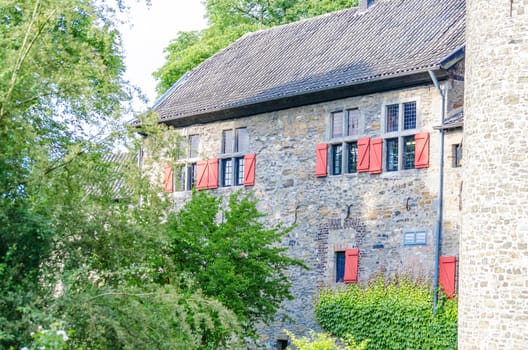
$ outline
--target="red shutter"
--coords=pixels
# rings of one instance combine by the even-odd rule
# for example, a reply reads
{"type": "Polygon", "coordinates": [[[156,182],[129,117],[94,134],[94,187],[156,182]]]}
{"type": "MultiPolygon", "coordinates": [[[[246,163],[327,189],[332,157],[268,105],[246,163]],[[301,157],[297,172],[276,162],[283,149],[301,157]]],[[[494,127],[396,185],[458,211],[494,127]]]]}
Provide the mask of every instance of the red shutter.
{"type": "Polygon", "coordinates": [[[328,144],[317,144],[316,147],[316,176],[319,177],[323,177],[327,176],[327,170],[328,148],[328,144]]]}
{"type": "Polygon", "coordinates": [[[359,251],[358,247],[353,249],[349,249],[345,250],[345,262],[344,283],[358,283],[358,273],[359,251]]]}
{"type": "Polygon", "coordinates": [[[208,169],[207,171],[208,175],[207,186],[208,189],[213,189],[218,188],[218,175],[219,161],[217,158],[213,158],[208,160],[208,169]]]}
{"type": "Polygon", "coordinates": [[[369,171],[370,145],[370,139],[368,138],[362,138],[358,139],[358,160],[357,171],[360,172],[365,172],[369,171]]]}
{"type": "Polygon", "coordinates": [[[199,190],[206,189],[208,184],[208,161],[204,160],[202,161],[198,161],[197,164],[197,178],[196,189],[199,190]]]}
{"type": "Polygon", "coordinates": [[[382,172],[382,153],[383,139],[380,138],[376,139],[372,139],[370,142],[370,161],[369,172],[372,174],[378,174],[382,172]]]}
{"type": "Polygon", "coordinates": [[[446,256],[444,257],[440,257],[439,266],[439,283],[442,289],[450,299],[454,297],[455,291],[456,267],[456,256],[446,256]]]}
{"type": "Polygon", "coordinates": [[[244,186],[253,186],[255,181],[255,175],[256,155],[254,154],[248,154],[244,156],[244,186]]]}
{"type": "Polygon", "coordinates": [[[173,192],[174,190],[173,169],[171,165],[167,163],[164,165],[163,172],[163,191],[166,192],[173,192]]]}
{"type": "Polygon", "coordinates": [[[423,133],[419,133],[415,135],[415,168],[425,168],[429,167],[429,135],[428,131],[423,133]]]}

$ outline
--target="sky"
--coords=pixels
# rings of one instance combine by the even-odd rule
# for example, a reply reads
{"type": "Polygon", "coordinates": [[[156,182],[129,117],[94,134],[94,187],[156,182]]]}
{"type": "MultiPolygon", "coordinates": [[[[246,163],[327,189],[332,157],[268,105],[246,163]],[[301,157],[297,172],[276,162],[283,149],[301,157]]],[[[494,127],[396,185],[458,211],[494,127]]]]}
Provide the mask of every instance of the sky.
{"type": "Polygon", "coordinates": [[[205,10],[201,0],[151,0],[150,8],[143,2],[130,1],[131,9],[129,23],[122,26],[121,30],[127,70],[124,77],[134,85],[139,86],[150,102],[144,107],[149,107],[155,102],[156,94],[155,90],[156,82],[151,74],[163,65],[165,60],[164,48],[168,46],[171,39],[175,38],[178,32],[203,29],[208,25],[204,18],[205,10]]]}

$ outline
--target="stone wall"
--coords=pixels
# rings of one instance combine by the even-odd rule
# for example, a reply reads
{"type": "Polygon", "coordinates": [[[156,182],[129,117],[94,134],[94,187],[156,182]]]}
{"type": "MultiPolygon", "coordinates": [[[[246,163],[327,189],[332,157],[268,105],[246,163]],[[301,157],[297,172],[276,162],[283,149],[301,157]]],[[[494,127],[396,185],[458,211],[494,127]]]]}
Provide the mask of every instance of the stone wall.
{"type": "Polygon", "coordinates": [[[466,119],[464,140],[465,144],[464,152],[463,220],[460,255],[459,344],[459,349],[527,349],[528,341],[528,159],[526,155],[528,148],[528,0],[501,1],[497,0],[484,1],[470,0],[467,6],[467,60],[465,100],[466,119]]]}
{"type": "MultiPolygon", "coordinates": [[[[285,328],[304,335],[308,329],[318,329],[313,314],[313,303],[321,287],[335,287],[341,285],[335,283],[335,251],[357,246],[360,250],[359,269],[359,283],[365,283],[378,274],[408,273],[418,275],[433,276],[435,220],[437,216],[439,177],[439,132],[432,129],[441,121],[441,99],[435,88],[431,85],[344,99],[232,120],[194,126],[179,130],[184,134],[201,134],[200,154],[204,158],[220,156],[222,130],[247,126],[250,136],[250,153],[256,153],[257,157],[255,186],[242,191],[251,190],[259,201],[259,208],[267,213],[270,224],[283,223],[287,225],[296,224],[296,228],[282,241],[292,256],[303,259],[311,270],[291,270],[295,299],[286,303],[273,326],[263,328],[262,341],[271,349],[285,328]],[[417,132],[430,132],[430,167],[423,169],[414,169],[376,174],[362,173],[338,175],[319,178],[315,176],[316,144],[329,142],[330,113],[339,109],[358,108],[361,116],[360,135],[373,138],[380,137],[385,104],[417,101],[417,132]],[[417,229],[427,231],[427,245],[403,246],[403,231],[417,229]],[[282,316],[288,316],[292,320],[283,320],[282,316]]],[[[457,255],[460,220],[460,168],[452,168],[449,161],[451,144],[461,142],[461,129],[446,133],[446,165],[445,228],[443,248],[443,255],[457,255]]],[[[461,86],[451,82],[449,111],[461,104],[461,86]]],[[[176,208],[189,197],[189,192],[174,193],[176,208]]],[[[213,189],[219,195],[230,193],[240,187],[213,189]]]]}

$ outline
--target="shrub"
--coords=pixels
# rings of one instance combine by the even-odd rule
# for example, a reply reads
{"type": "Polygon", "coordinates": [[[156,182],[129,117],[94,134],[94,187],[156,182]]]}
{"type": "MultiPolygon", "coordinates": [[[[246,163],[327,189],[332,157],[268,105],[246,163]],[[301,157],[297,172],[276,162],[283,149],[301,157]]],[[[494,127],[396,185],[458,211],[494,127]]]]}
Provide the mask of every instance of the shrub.
{"type": "Polygon", "coordinates": [[[418,349],[422,350],[431,349],[457,349],[457,301],[441,296],[435,315],[432,310],[432,293],[427,285],[409,279],[401,278],[392,281],[376,280],[366,287],[352,285],[341,291],[329,290],[322,290],[316,306],[316,317],[322,327],[335,336],[344,337],[349,334],[359,341],[369,339],[368,349],[418,349]]]}
{"type": "Polygon", "coordinates": [[[365,340],[358,344],[354,340],[352,336],[347,336],[345,340],[341,339],[336,339],[325,333],[318,333],[311,331],[309,337],[296,338],[290,331],[284,331],[291,339],[295,349],[302,350],[365,350],[369,340],[365,340]],[[344,347],[337,343],[346,343],[344,347]]]}

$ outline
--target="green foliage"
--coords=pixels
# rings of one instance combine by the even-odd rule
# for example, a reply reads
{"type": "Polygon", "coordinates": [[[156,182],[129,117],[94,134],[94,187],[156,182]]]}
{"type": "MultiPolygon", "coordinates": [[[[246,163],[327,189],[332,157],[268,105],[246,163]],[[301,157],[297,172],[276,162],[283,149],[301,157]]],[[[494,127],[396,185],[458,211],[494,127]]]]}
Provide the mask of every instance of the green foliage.
{"type": "Polygon", "coordinates": [[[316,306],[316,317],[321,326],[332,334],[341,337],[349,334],[360,341],[370,339],[368,349],[435,349],[457,349],[457,301],[441,298],[436,314],[432,313],[432,294],[428,286],[405,278],[388,282],[378,279],[365,288],[356,285],[348,286],[345,290],[339,291],[327,290],[321,292],[320,298],[316,306]]]}
{"type": "Polygon", "coordinates": [[[284,331],[290,338],[295,348],[299,350],[365,350],[369,341],[365,340],[358,345],[351,336],[348,336],[346,340],[338,339],[337,340],[326,333],[318,333],[311,331],[309,337],[298,338],[289,331],[284,331]],[[337,342],[346,344],[343,346],[337,343],[337,342]]]}
{"type": "Polygon", "coordinates": [[[290,293],[291,283],[287,274],[288,269],[295,266],[305,267],[302,262],[285,255],[286,249],[277,246],[283,236],[289,229],[284,230],[278,227],[266,228],[262,221],[263,214],[257,210],[255,201],[248,196],[241,197],[238,193],[231,195],[225,209],[221,209],[222,199],[203,191],[193,193],[192,199],[177,213],[169,217],[167,225],[172,239],[170,255],[175,271],[181,271],[189,275],[206,296],[214,297],[236,314],[241,324],[245,326],[247,334],[253,334],[256,321],[270,321],[283,300],[293,298],[290,293]]]}
{"type": "Polygon", "coordinates": [[[257,0],[207,0],[205,3],[210,27],[198,32],[180,32],[165,50],[166,56],[166,63],[152,75],[158,80],[157,90],[160,95],[167,90],[186,73],[242,36],[243,34],[257,30],[288,23],[342,9],[357,6],[357,0],[275,0],[271,1],[257,0]]]}

